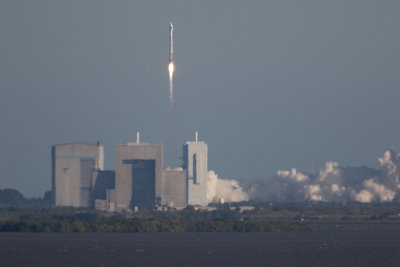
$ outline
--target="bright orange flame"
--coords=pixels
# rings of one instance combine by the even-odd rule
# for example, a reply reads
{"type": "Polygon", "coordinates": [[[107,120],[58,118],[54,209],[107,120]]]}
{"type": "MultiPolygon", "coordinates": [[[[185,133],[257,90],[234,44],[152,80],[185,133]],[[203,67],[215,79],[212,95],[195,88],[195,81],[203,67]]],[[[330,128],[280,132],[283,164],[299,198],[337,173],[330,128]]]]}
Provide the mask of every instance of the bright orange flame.
{"type": "Polygon", "coordinates": [[[170,65],[168,66],[170,79],[172,79],[174,70],[174,63],[172,62],[168,64],[170,65]]]}

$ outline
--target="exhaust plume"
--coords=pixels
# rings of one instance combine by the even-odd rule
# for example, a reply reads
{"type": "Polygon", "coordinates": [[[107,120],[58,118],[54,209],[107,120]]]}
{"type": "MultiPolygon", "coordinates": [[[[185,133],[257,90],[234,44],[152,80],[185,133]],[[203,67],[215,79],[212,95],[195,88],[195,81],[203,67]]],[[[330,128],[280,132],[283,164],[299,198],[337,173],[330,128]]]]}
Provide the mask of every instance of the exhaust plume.
{"type": "Polygon", "coordinates": [[[175,63],[171,62],[168,67],[169,73],[169,109],[171,110],[173,107],[173,78],[174,68],[174,64],[175,63]]]}
{"type": "Polygon", "coordinates": [[[174,60],[173,41],[173,26],[172,22],[170,22],[169,31],[170,31],[169,48],[169,63],[168,67],[169,75],[169,110],[172,110],[173,106],[173,75],[175,66],[174,65],[174,60]]]}
{"type": "Polygon", "coordinates": [[[246,192],[244,192],[238,181],[234,180],[228,180],[220,179],[214,171],[210,170],[208,173],[207,194],[208,203],[237,202],[246,201],[250,200],[246,192]]]}
{"type": "Polygon", "coordinates": [[[394,201],[399,202],[400,198],[400,154],[391,149],[385,152],[383,156],[377,160],[381,170],[365,167],[344,167],[333,161],[326,162],[323,168],[318,173],[304,173],[298,172],[295,168],[288,170],[278,171],[275,176],[267,180],[244,180],[241,184],[251,200],[260,201],[292,202],[303,201],[317,201],[332,202],[355,201],[367,203],[374,202],[390,202],[394,201]]]}

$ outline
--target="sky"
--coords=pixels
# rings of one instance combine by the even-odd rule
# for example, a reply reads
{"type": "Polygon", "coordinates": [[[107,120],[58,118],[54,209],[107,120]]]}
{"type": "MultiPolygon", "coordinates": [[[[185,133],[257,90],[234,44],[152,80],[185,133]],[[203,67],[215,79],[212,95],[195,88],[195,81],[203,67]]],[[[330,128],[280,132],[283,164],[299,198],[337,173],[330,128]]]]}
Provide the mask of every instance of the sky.
{"type": "Polygon", "coordinates": [[[313,163],[318,170],[326,161],[333,160],[345,166],[378,166],[377,159],[387,148],[400,148],[400,52],[400,0],[338,0],[334,1],[284,0],[123,1],[79,0],[64,1],[54,0],[1,0],[0,5],[0,188],[15,188],[28,197],[38,197],[51,188],[51,146],[55,144],[85,141],[93,143],[103,139],[105,146],[105,168],[114,169],[114,145],[136,140],[136,131],[141,131],[141,141],[165,145],[164,167],[180,165],[181,147],[185,140],[193,140],[195,130],[209,146],[209,168],[225,179],[269,178],[279,170],[293,168],[308,173],[313,163]],[[168,49],[170,20],[174,23],[174,49],[175,63],[173,112],[168,112],[168,49]]]}

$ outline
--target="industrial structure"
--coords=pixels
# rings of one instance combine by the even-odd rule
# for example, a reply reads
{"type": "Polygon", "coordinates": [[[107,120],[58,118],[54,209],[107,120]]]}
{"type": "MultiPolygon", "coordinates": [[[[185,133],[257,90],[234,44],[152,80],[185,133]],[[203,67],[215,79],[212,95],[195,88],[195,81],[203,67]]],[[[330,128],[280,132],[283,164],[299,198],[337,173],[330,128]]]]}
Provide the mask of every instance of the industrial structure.
{"type": "Polygon", "coordinates": [[[163,206],[172,208],[181,209],[187,206],[187,190],[186,171],[181,168],[169,170],[162,170],[161,193],[160,198],[157,199],[157,203],[163,206]]]}
{"type": "Polygon", "coordinates": [[[149,143],[140,143],[139,137],[139,133],[137,133],[137,143],[128,143],[124,145],[117,145],[115,153],[116,182],[115,187],[117,196],[116,209],[139,208],[139,209],[148,208],[153,208],[155,204],[155,199],[161,195],[160,188],[162,165],[163,167],[163,149],[162,145],[153,145],[149,143]]]}
{"type": "Polygon", "coordinates": [[[94,187],[92,179],[93,170],[103,171],[104,167],[104,147],[102,142],[97,142],[97,144],[78,143],[72,144],[66,144],[54,145],[52,148],[52,188],[54,196],[54,205],[59,206],[86,207],[92,207],[92,191],[94,187]]]}
{"type": "Polygon", "coordinates": [[[183,147],[183,168],[187,170],[187,200],[189,205],[194,205],[207,206],[207,191],[208,169],[207,165],[208,163],[208,149],[207,144],[198,140],[198,133],[196,130],[195,138],[195,142],[187,141],[183,147]]]}
{"type": "Polygon", "coordinates": [[[96,145],[83,143],[55,145],[52,148],[53,182],[54,202],[55,206],[85,207],[111,211],[152,209],[165,207],[180,209],[184,208],[188,205],[197,206],[207,206],[207,181],[208,177],[207,160],[207,144],[199,140],[197,131],[195,141],[186,141],[183,147],[183,164],[182,168],[163,170],[163,146],[140,142],[140,137],[138,132],[136,142],[116,145],[115,152],[115,171],[104,170],[104,150],[103,143],[99,141],[96,145]]]}

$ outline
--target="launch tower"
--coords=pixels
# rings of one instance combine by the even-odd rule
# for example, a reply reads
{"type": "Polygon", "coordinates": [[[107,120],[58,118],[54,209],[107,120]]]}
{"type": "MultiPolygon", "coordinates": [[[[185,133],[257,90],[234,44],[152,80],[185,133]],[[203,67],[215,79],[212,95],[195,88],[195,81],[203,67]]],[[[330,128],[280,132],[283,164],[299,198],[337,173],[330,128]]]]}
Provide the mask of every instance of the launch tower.
{"type": "Polygon", "coordinates": [[[187,141],[183,147],[183,162],[184,160],[183,168],[187,170],[187,201],[188,205],[195,205],[206,206],[208,205],[207,196],[207,191],[208,169],[207,163],[208,159],[208,148],[207,144],[202,141],[198,141],[198,133],[196,130],[195,141],[187,141]]]}

